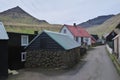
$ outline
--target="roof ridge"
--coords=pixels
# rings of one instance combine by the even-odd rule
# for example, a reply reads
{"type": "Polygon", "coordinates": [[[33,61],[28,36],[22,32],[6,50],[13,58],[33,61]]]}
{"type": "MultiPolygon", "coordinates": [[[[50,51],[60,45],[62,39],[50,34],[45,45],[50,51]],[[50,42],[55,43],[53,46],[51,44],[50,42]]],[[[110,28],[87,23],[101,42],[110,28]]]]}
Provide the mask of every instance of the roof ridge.
{"type": "Polygon", "coordinates": [[[77,26],[65,25],[71,32],[74,36],[81,37],[90,37],[90,35],[87,30],[81,27],[82,26],[77,26]]]}
{"type": "Polygon", "coordinates": [[[68,34],[58,33],[60,32],[55,32],[47,30],[43,30],[43,32],[53,33],[61,35],[66,35],[68,34]]]}

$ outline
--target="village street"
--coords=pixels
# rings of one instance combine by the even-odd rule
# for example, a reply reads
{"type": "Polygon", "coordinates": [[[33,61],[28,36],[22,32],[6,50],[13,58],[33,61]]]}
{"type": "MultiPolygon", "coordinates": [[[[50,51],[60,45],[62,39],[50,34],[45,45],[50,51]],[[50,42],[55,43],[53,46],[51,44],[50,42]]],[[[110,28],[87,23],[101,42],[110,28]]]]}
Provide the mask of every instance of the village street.
{"type": "Polygon", "coordinates": [[[114,66],[107,53],[105,49],[105,46],[99,46],[92,49],[93,50],[88,51],[88,53],[84,60],[83,61],[82,65],[78,65],[77,67],[72,70],[68,71],[61,71],[59,74],[56,70],[56,72],[44,72],[37,70],[33,71],[29,70],[24,70],[24,72],[20,71],[22,72],[18,75],[14,76],[10,76],[8,80],[120,80],[120,77],[117,72],[114,66]]]}

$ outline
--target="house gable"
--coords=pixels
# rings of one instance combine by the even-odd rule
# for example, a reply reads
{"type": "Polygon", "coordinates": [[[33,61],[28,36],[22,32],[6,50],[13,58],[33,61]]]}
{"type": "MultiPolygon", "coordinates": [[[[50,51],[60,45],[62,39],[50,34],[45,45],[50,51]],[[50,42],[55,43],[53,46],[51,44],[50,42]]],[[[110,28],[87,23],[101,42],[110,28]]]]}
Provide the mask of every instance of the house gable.
{"type": "Polygon", "coordinates": [[[87,42],[87,45],[91,45],[91,35],[84,29],[79,26],[78,26],[64,25],[60,32],[66,34],[71,37],[72,35],[72,39],[76,41],[81,45],[83,44],[81,43],[87,42]],[[65,30],[66,30],[66,31],[65,32],[65,30]],[[68,33],[67,34],[67,32],[68,32],[68,33]],[[87,39],[88,39],[88,40],[87,41],[87,39]]]}
{"type": "Polygon", "coordinates": [[[32,50],[37,49],[43,49],[43,47],[50,50],[51,49],[52,51],[52,49],[56,50],[54,49],[59,50],[64,50],[62,49],[67,50],[72,49],[80,46],[78,43],[66,35],[64,34],[55,32],[49,31],[44,30],[41,34],[37,35],[37,37],[35,37],[32,41],[26,48],[27,50],[31,50],[34,49],[32,50]],[[45,45],[47,46],[42,46],[45,45]]]}
{"type": "Polygon", "coordinates": [[[60,50],[64,50],[64,48],[63,48],[55,41],[47,34],[44,32],[43,32],[40,34],[34,39],[33,40],[30,45],[27,45],[29,46],[25,48],[28,50],[45,50],[43,49],[48,50],[57,50],[55,49],[60,50]]]}
{"type": "Polygon", "coordinates": [[[72,34],[72,32],[64,25],[60,31],[60,33],[62,33],[67,35],[73,39],[74,39],[74,34],[72,34]],[[66,30],[66,33],[65,32],[66,30]]]}

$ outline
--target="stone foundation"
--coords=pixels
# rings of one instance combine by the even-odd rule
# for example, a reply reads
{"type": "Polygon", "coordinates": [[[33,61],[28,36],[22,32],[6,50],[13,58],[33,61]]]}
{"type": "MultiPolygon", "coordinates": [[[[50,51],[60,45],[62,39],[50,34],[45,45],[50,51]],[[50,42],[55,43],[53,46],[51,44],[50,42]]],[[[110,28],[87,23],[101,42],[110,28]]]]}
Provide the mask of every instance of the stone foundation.
{"type": "Polygon", "coordinates": [[[26,60],[25,67],[30,68],[34,68],[38,67],[43,68],[68,68],[72,67],[79,62],[80,58],[80,48],[77,48],[75,49],[70,50],[66,51],[55,51],[45,50],[31,51],[27,51],[27,56],[26,60]]]}

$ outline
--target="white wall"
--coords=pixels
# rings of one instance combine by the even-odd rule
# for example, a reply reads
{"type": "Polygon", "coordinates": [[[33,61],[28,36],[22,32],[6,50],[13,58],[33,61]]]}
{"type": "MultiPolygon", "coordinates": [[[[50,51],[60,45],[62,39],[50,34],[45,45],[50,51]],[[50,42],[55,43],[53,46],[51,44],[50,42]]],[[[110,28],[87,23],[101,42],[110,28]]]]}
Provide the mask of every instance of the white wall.
{"type": "Polygon", "coordinates": [[[120,36],[119,36],[115,38],[114,41],[114,52],[119,54],[118,58],[120,61],[120,36]],[[119,39],[119,42],[117,42],[117,39],[119,39]],[[117,51],[117,47],[119,50],[119,52],[117,51]],[[119,44],[119,49],[118,47],[117,45],[119,44]]]}
{"type": "MultiPolygon", "coordinates": [[[[70,32],[66,26],[65,26],[61,29],[60,33],[66,34],[73,39],[76,40],[76,39],[71,32],[70,32]],[[64,30],[66,30],[66,33],[64,33],[64,30]]],[[[83,40],[85,42],[87,41],[85,39],[87,38],[87,40],[88,38],[87,45],[91,45],[91,38],[90,38],[84,37],[83,40]]],[[[78,39],[78,43],[80,44],[81,47],[81,37],[79,37],[78,39]]]]}
{"type": "Polygon", "coordinates": [[[118,38],[114,39],[114,52],[117,53],[117,39],[118,38]]]}
{"type": "Polygon", "coordinates": [[[91,38],[88,38],[88,45],[91,45],[91,38]]]}
{"type": "Polygon", "coordinates": [[[106,47],[109,53],[112,54],[112,52],[113,52],[111,48],[106,44],[106,47]]]}
{"type": "MultiPolygon", "coordinates": [[[[71,32],[70,32],[66,26],[65,26],[61,29],[60,33],[66,34],[70,37],[76,41],[76,36],[75,38],[71,32]],[[64,33],[64,30],[66,30],[66,33],[64,33]]],[[[81,47],[81,37],[79,37],[78,39],[78,43],[80,44],[81,47]]]]}
{"type": "Polygon", "coordinates": [[[87,43],[87,45],[91,45],[91,38],[87,37],[84,37],[83,40],[83,42],[87,43]],[[86,40],[87,38],[87,42],[86,40]]]}
{"type": "Polygon", "coordinates": [[[119,60],[120,58],[120,34],[118,38],[119,38],[119,60]]]}
{"type": "Polygon", "coordinates": [[[74,39],[74,37],[70,31],[68,30],[66,26],[65,26],[61,29],[60,33],[66,34],[73,39],[74,39]],[[66,30],[66,33],[64,33],[64,30],[66,30]]]}
{"type": "MultiPolygon", "coordinates": [[[[78,37],[78,39],[77,43],[79,43],[81,47],[81,37],[78,37]]],[[[76,37],[74,39],[76,42],[76,37]]]]}
{"type": "Polygon", "coordinates": [[[81,47],[81,37],[79,37],[79,42],[78,42],[80,45],[81,47]]]}

